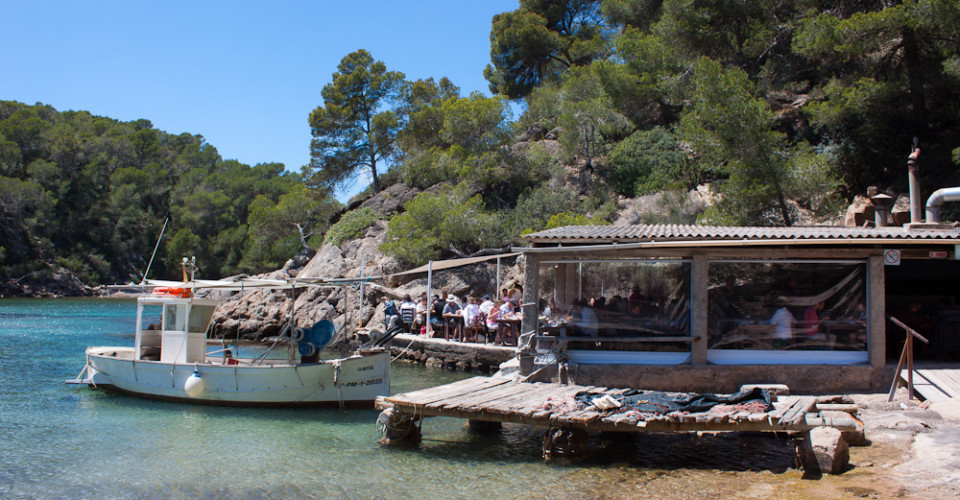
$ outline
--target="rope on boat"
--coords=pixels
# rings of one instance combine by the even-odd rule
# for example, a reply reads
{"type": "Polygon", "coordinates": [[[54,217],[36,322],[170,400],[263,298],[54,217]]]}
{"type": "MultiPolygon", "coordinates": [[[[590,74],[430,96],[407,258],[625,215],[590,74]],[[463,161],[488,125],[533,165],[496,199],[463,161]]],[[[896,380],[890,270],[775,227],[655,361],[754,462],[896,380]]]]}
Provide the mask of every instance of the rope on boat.
{"type": "Polygon", "coordinates": [[[342,395],[342,388],[339,383],[339,378],[341,371],[341,364],[340,359],[332,362],[334,369],[334,384],[337,388],[339,405],[341,410],[345,410],[345,407],[342,395]]]}
{"type": "Polygon", "coordinates": [[[410,341],[407,346],[401,349],[397,356],[391,359],[391,363],[395,361],[403,355],[406,354],[409,349],[412,345],[417,339],[416,337],[410,341]]]}

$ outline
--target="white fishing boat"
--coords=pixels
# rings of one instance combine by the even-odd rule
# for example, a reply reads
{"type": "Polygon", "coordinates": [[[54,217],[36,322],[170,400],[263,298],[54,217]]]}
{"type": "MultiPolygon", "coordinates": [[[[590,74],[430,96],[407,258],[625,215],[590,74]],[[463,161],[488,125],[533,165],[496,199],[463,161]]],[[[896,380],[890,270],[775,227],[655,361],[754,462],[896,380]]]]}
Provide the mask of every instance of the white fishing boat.
{"type": "Polygon", "coordinates": [[[137,319],[134,345],[125,347],[90,347],[85,350],[86,363],[78,378],[66,382],[111,389],[130,394],[173,401],[228,405],[273,406],[371,406],[376,397],[390,394],[390,355],[384,348],[375,346],[360,349],[350,356],[330,359],[319,354],[337,334],[333,322],[323,320],[308,328],[294,328],[289,325],[275,343],[257,356],[244,358],[233,355],[232,349],[217,345],[211,351],[206,336],[219,300],[197,297],[199,290],[297,289],[308,286],[344,286],[345,282],[307,278],[296,280],[276,280],[248,279],[233,281],[186,280],[182,282],[147,281],[142,284],[153,290],[137,299],[137,319]],[[155,316],[159,308],[160,324],[144,324],[155,316]],[[275,357],[284,347],[288,350],[285,359],[275,357]]]}

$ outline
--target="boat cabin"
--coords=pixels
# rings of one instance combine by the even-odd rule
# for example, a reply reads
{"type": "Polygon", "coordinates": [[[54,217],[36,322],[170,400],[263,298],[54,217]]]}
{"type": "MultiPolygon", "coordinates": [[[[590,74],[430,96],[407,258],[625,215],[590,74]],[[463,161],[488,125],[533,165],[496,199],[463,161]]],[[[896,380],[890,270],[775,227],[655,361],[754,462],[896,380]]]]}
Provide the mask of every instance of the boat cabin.
{"type": "Polygon", "coordinates": [[[890,385],[895,367],[888,364],[900,354],[887,352],[887,295],[904,292],[887,288],[888,274],[900,284],[911,279],[912,269],[923,269],[932,279],[955,283],[960,276],[960,231],[955,227],[914,228],[902,227],[726,227],[675,225],[634,225],[626,226],[570,226],[524,235],[529,246],[519,248],[526,260],[522,332],[533,332],[533,342],[521,357],[521,372],[588,385],[702,392],[736,391],[742,383],[782,383],[799,392],[882,390],[890,385]]]}
{"type": "Polygon", "coordinates": [[[195,298],[160,295],[151,295],[138,298],[136,338],[135,343],[135,359],[181,364],[204,362],[205,357],[207,330],[218,302],[212,299],[195,298]],[[159,324],[143,324],[148,319],[144,311],[159,306],[161,320],[159,324]]]}

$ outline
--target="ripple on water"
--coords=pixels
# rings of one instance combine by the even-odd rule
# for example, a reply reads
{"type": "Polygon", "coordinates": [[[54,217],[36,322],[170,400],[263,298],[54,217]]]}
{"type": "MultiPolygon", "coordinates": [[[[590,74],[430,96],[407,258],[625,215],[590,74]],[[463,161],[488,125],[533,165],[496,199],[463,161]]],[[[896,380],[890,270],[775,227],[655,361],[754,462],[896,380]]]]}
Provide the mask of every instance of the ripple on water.
{"type": "MultiPolygon", "coordinates": [[[[785,470],[793,465],[790,441],[750,435],[593,435],[589,460],[578,464],[544,464],[540,458],[543,429],[509,424],[491,435],[465,430],[463,419],[431,418],[423,422],[424,443],[412,450],[385,449],[377,445],[376,412],[329,409],[282,409],[226,408],[165,403],[64,385],[61,380],[74,377],[83,364],[84,347],[132,342],[117,335],[132,328],[133,306],[112,301],[26,301],[12,303],[0,299],[0,378],[0,497],[131,498],[196,498],[397,498],[402,496],[448,498],[597,498],[632,491],[627,485],[668,474],[702,474],[706,483],[727,471],[785,470]]],[[[391,391],[403,392],[454,381],[467,375],[395,364],[391,391]]]]}

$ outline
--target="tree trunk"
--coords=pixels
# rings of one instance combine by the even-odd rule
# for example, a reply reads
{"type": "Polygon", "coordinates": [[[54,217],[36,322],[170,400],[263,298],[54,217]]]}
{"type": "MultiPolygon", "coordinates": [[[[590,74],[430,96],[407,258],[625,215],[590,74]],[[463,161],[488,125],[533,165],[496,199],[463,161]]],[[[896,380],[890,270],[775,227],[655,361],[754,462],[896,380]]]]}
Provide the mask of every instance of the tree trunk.
{"type": "Polygon", "coordinates": [[[312,251],[315,250],[308,245],[307,240],[313,234],[305,234],[302,225],[299,223],[295,223],[296,228],[298,229],[300,242],[303,249],[312,251]]]}
{"type": "Polygon", "coordinates": [[[372,182],[374,193],[375,195],[379,193],[380,189],[377,169],[376,162],[375,158],[371,154],[371,159],[370,166],[372,178],[372,182]]]}
{"type": "Polygon", "coordinates": [[[776,191],[778,199],[778,202],[784,222],[785,226],[792,226],[792,222],[790,217],[788,208],[781,188],[779,182],[775,182],[774,187],[776,191]]]}

